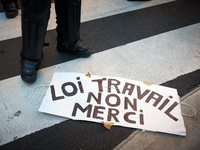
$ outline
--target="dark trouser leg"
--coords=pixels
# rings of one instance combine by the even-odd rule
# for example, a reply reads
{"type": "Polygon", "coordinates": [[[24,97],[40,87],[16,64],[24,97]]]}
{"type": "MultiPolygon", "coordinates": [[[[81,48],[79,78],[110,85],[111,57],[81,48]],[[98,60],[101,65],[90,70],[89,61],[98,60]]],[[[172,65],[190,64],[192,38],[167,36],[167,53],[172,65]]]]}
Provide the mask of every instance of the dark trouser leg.
{"type": "Polygon", "coordinates": [[[88,48],[83,42],[79,40],[80,32],[80,28],[81,8],[81,0],[65,0],[67,1],[59,0],[55,0],[56,11],[57,17],[57,25],[58,23],[57,30],[58,35],[57,38],[57,50],[61,52],[71,53],[78,57],[87,57],[91,55],[91,51],[88,48]]]}
{"type": "Polygon", "coordinates": [[[21,75],[22,79],[27,82],[34,82],[36,79],[37,75],[37,71],[43,56],[42,50],[43,48],[44,40],[46,32],[48,22],[50,13],[51,0],[22,0],[22,15],[21,19],[22,25],[22,47],[21,58],[22,56],[21,62],[22,66],[21,75]]]}

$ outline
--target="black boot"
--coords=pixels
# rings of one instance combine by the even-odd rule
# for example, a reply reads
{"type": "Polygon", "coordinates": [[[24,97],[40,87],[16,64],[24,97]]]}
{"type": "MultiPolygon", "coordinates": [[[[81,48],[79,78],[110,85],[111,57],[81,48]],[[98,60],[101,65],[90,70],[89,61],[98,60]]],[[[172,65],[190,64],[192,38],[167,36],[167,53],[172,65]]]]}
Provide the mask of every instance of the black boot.
{"type": "Polygon", "coordinates": [[[22,0],[22,15],[21,19],[22,23],[22,42],[21,63],[21,67],[22,65],[21,72],[21,77],[23,81],[28,82],[30,83],[35,81],[37,77],[37,70],[38,70],[41,63],[41,61],[43,57],[42,49],[43,49],[44,40],[46,32],[48,22],[50,13],[51,0],[42,0],[38,1],[32,0],[22,0]]]}
{"type": "Polygon", "coordinates": [[[57,26],[57,30],[56,28],[58,34],[57,39],[57,50],[60,52],[65,53],[69,53],[75,55],[77,57],[86,58],[84,57],[89,57],[92,53],[87,46],[82,40],[78,39],[77,41],[73,42],[68,41],[68,39],[66,35],[62,33],[65,33],[65,28],[63,27],[57,26]]]}
{"type": "Polygon", "coordinates": [[[91,50],[79,39],[80,33],[80,28],[81,8],[81,0],[68,0],[64,1],[60,0],[56,0],[55,3],[56,7],[57,19],[58,26],[57,27],[57,34],[58,32],[57,41],[57,49],[59,52],[70,53],[78,57],[89,57],[91,54],[91,50]]]}
{"type": "Polygon", "coordinates": [[[13,2],[7,2],[3,4],[3,5],[5,12],[7,18],[15,18],[18,14],[18,7],[17,3],[13,2]]]}
{"type": "Polygon", "coordinates": [[[34,61],[28,60],[24,59],[26,60],[21,60],[22,69],[21,70],[21,76],[22,80],[26,82],[31,83],[35,81],[37,77],[37,72],[39,68],[40,64],[40,61],[34,61]]]}

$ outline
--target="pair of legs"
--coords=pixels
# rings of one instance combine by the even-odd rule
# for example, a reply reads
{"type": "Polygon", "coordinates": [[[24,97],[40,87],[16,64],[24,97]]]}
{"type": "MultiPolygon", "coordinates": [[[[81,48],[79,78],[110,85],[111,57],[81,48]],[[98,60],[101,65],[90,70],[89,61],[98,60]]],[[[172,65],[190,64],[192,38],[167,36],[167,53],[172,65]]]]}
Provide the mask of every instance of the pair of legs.
{"type": "MultiPolygon", "coordinates": [[[[42,51],[47,27],[50,14],[51,0],[22,0],[22,42],[21,63],[22,67],[21,72],[21,77],[23,81],[30,82],[35,82],[37,75],[37,71],[39,67],[43,57],[43,53],[42,51]]],[[[83,45],[79,39],[80,31],[81,2],[81,0],[55,0],[55,5],[57,17],[57,29],[56,27],[57,33],[57,50],[64,53],[70,53],[78,57],[90,57],[91,53],[87,46],[83,45]]]]}
{"type": "Polygon", "coordinates": [[[3,5],[5,12],[7,18],[13,18],[17,16],[18,14],[18,9],[17,0],[1,0],[1,4],[3,5]]]}

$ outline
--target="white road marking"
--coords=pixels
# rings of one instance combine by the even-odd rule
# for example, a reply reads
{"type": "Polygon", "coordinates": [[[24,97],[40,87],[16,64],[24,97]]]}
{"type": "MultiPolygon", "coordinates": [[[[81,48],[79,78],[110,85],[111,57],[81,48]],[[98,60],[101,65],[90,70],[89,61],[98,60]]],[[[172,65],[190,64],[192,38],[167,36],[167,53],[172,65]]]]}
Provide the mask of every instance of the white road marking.
{"type": "Polygon", "coordinates": [[[1,88],[0,97],[1,102],[0,105],[0,146],[11,141],[15,138],[19,138],[32,133],[61,122],[67,119],[40,113],[38,110],[43,98],[46,88],[45,86],[49,84],[54,73],[57,72],[72,72],[87,73],[89,72],[94,75],[104,76],[102,75],[113,76],[148,82],[148,83],[159,84],[173,79],[179,76],[196,70],[200,68],[200,53],[199,49],[200,45],[200,35],[198,31],[200,30],[200,23],[168,32],[151,37],[111,49],[93,55],[89,58],[83,59],[78,59],[53,66],[39,70],[37,81],[33,84],[27,84],[23,82],[19,76],[0,81],[0,90],[1,88]]]}
{"type": "MultiPolygon", "coordinates": [[[[171,2],[176,0],[153,0],[145,2],[132,2],[125,0],[83,0],[82,3],[82,13],[81,22],[89,21],[92,20],[121,13],[135,10],[144,8],[161,4],[171,2]]],[[[11,19],[7,19],[5,15],[5,13],[0,13],[0,41],[1,41],[13,38],[20,37],[21,35],[21,10],[19,10],[19,15],[15,18],[11,19]]],[[[48,26],[48,30],[55,29],[56,27],[56,20],[55,7],[53,2],[51,9],[51,14],[48,26]]]]}

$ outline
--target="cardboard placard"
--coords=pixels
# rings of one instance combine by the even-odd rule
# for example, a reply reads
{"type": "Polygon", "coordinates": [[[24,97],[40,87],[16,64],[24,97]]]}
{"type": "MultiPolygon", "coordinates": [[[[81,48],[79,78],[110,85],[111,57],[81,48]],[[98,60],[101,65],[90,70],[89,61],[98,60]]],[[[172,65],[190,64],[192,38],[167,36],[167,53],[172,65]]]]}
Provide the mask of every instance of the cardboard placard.
{"type": "Polygon", "coordinates": [[[64,117],[76,120],[81,120],[97,122],[99,123],[104,122],[109,122],[114,123],[114,125],[141,129],[185,136],[186,132],[179,102],[179,97],[176,89],[166,87],[158,85],[154,85],[132,80],[115,77],[103,76],[90,76],[79,73],[55,73],[40,107],[38,111],[50,114],[64,117]]]}

